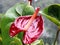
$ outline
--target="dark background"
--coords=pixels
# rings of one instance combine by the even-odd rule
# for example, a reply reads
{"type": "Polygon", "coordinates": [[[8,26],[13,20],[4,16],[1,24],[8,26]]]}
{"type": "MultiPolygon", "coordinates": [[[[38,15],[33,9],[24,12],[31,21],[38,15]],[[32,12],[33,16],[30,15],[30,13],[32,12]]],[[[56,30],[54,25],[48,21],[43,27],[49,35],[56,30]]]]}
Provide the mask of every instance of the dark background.
{"type": "MultiPolygon", "coordinates": [[[[57,26],[50,21],[45,17],[43,17],[44,19],[44,30],[42,34],[41,39],[42,37],[45,42],[50,44],[51,45],[55,38],[57,30],[57,26]]],[[[29,2],[26,0],[0,0],[0,13],[4,13],[11,7],[17,3],[24,2],[25,3],[29,2]]],[[[32,6],[35,8],[39,6],[41,7],[41,11],[44,7],[51,5],[51,4],[60,3],[60,0],[33,0],[32,6]]],[[[59,37],[58,39],[58,45],[60,45],[59,43],[60,41],[59,37]]]]}

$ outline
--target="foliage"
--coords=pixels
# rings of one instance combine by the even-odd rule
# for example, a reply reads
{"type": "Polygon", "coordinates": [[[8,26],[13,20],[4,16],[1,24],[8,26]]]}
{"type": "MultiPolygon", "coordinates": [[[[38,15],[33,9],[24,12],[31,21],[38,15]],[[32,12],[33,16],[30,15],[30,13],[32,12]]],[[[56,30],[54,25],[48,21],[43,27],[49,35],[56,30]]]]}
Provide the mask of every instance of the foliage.
{"type": "Polygon", "coordinates": [[[47,17],[47,18],[58,26],[60,26],[60,4],[54,4],[52,5],[51,5],[43,9],[44,10],[40,13],[43,15],[47,17]]]}

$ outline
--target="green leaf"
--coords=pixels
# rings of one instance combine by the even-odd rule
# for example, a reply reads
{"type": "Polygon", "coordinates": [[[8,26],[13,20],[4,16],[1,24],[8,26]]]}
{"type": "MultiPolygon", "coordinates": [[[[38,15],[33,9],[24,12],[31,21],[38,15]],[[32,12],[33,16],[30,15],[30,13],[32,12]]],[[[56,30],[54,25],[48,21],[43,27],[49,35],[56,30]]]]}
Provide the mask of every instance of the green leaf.
{"type": "Polygon", "coordinates": [[[0,45],[2,45],[2,38],[0,34],[0,45]]]}
{"type": "Polygon", "coordinates": [[[1,19],[4,15],[5,14],[0,14],[0,29],[1,27],[1,19]]]}
{"type": "Polygon", "coordinates": [[[20,39],[16,37],[14,37],[13,41],[11,41],[9,45],[22,45],[22,43],[20,39]]]}
{"type": "Polygon", "coordinates": [[[25,33],[21,32],[16,36],[21,39],[22,42],[23,34],[25,33]]]}
{"type": "Polygon", "coordinates": [[[21,9],[22,7],[21,6],[17,6],[16,9],[17,13],[21,15],[22,15],[23,9],[21,9]]]}
{"type": "Polygon", "coordinates": [[[14,38],[11,38],[9,35],[9,30],[12,22],[19,16],[20,16],[16,11],[15,9],[17,5],[18,6],[21,4],[19,3],[17,4],[8,10],[4,16],[3,17],[1,21],[1,26],[2,34],[3,42],[2,40],[3,44],[4,45],[9,45],[10,43],[14,38]]]}
{"type": "Polygon", "coordinates": [[[0,45],[2,45],[2,41],[0,41],[0,45]]]}
{"type": "Polygon", "coordinates": [[[16,12],[20,15],[22,16],[23,12],[24,9],[27,4],[21,3],[20,5],[16,7],[16,12]]]}
{"type": "MultiPolygon", "coordinates": [[[[3,44],[4,45],[10,45],[10,42],[13,41],[14,38],[11,38],[9,35],[9,33],[10,27],[13,22],[17,17],[21,16],[23,12],[22,13],[23,9],[25,9],[24,5],[25,6],[26,6],[25,3],[21,4],[23,3],[18,3],[9,9],[8,10],[4,16],[2,17],[1,24],[2,35],[3,41],[2,40],[3,44]]],[[[21,34],[18,34],[19,39],[24,37],[22,35],[24,34],[19,33],[21,34]],[[21,36],[23,37],[20,37],[21,36]]],[[[26,11],[28,12],[27,9],[26,11]]],[[[18,42],[17,44],[19,45],[18,42]]],[[[30,16],[30,13],[29,14],[30,16]]],[[[26,15],[26,14],[25,13],[25,15],[26,15]]],[[[17,40],[17,39],[16,38],[16,40],[17,40]]]]}
{"type": "Polygon", "coordinates": [[[1,27],[1,20],[4,15],[5,14],[0,14],[0,45],[2,45],[2,38],[1,27]]]}
{"type": "Polygon", "coordinates": [[[40,13],[47,18],[58,26],[60,26],[60,21],[53,17],[43,13],[44,12],[40,13]]]}
{"type": "Polygon", "coordinates": [[[41,14],[47,17],[47,18],[58,26],[60,26],[60,4],[53,4],[55,5],[51,5],[47,7],[42,10],[41,14]]]}
{"type": "MultiPolygon", "coordinates": [[[[11,24],[10,23],[6,25],[4,29],[2,29],[2,35],[3,41],[2,39],[3,45],[10,45],[8,44],[12,41],[13,37],[12,39],[9,35],[9,28],[11,24]]],[[[2,28],[3,28],[3,27],[2,26],[2,28]]]]}
{"type": "Polygon", "coordinates": [[[8,24],[7,24],[4,29],[3,31],[2,29],[2,35],[3,41],[2,39],[3,45],[10,45],[11,42],[17,40],[16,44],[19,45],[21,42],[21,45],[22,45],[22,42],[20,40],[19,42],[20,38],[18,41],[18,38],[11,38],[9,35],[9,30],[10,26],[12,23],[12,22],[8,24]],[[20,43],[17,43],[18,42],[20,43]]]}
{"type": "Polygon", "coordinates": [[[44,45],[44,42],[41,38],[40,41],[39,45],[44,45]]]}
{"type": "Polygon", "coordinates": [[[15,18],[19,17],[17,16],[22,16],[20,15],[16,12],[15,8],[21,4],[19,3],[18,3],[9,9],[8,10],[5,15],[6,16],[12,20],[12,19],[15,20],[15,18]]]}
{"type": "Polygon", "coordinates": [[[23,15],[32,15],[34,12],[34,8],[30,5],[29,4],[27,5],[26,6],[23,11],[23,15]]]}
{"type": "Polygon", "coordinates": [[[27,4],[22,5],[24,4],[22,2],[21,5],[17,6],[16,9],[17,13],[23,16],[26,15],[32,15],[34,13],[34,9],[31,5],[27,4]]]}
{"type": "Polygon", "coordinates": [[[44,45],[44,41],[41,39],[39,40],[37,40],[30,45],[44,45]]]}
{"type": "Polygon", "coordinates": [[[36,45],[40,43],[40,40],[37,40],[30,45],[36,45]]]}
{"type": "Polygon", "coordinates": [[[4,15],[5,14],[0,14],[0,45],[2,45],[2,39],[1,28],[1,20],[4,15]]]}

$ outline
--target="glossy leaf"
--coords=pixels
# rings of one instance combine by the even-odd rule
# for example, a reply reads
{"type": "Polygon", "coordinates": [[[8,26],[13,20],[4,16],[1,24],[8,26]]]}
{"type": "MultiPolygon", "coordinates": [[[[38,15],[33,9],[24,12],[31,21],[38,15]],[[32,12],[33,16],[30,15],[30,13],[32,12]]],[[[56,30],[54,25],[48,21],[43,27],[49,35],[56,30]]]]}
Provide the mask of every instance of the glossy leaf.
{"type": "Polygon", "coordinates": [[[34,20],[30,26],[28,30],[25,30],[24,28],[25,26],[28,22],[31,17],[32,16],[21,16],[14,21],[10,28],[10,36],[14,36],[20,32],[24,32],[23,42],[26,44],[29,44],[33,42],[37,39],[38,39],[41,34],[43,30],[43,20],[41,15],[39,16],[37,16],[35,20],[34,18],[34,20]]]}
{"type": "Polygon", "coordinates": [[[43,15],[47,17],[47,18],[58,26],[60,26],[60,4],[53,4],[55,5],[51,5],[45,8],[44,9],[42,12],[43,15]]]}
{"type": "Polygon", "coordinates": [[[19,17],[17,16],[22,16],[20,15],[16,12],[16,7],[21,5],[19,4],[21,3],[18,3],[9,9],[8,10],[5,15],[7,17],[11,20],[15,20],[15,18],[19,17]]]}
{"type": "Polygon", "coordinates": [[[22,4],[16,7],[16,9],[17,13],[23,16],[24,15],[30,15],[28,14],[32,15],[34,13],[34,9],[31,5],[27,4],[22,5],[24,4],[22,4]]]}
{"type": "Polygon", "coordinates": [[[25,4],[21,3],[18,7],[17,5],[16,8],[15,8],[17,13],[22,16],[23,15],[23,11],[27,4],[25,4]]]}

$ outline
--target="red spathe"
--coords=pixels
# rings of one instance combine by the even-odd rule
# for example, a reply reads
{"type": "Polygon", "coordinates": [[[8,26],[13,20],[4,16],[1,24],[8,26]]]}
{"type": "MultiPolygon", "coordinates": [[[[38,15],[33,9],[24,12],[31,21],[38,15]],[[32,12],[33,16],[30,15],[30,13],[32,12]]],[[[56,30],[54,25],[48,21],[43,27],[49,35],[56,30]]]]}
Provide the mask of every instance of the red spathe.
{"type": "Polygon", "coordinates": [[[21,32],[24,32],[23,40],[24,44],[29,44],[33,42],[37,39],[38,39],[41,34],[43,30],[43,20],[41,14],[40,16],[36,16],[36,17],[33,21],[29,28],[27,29],[29,30],[25,30],[24,28],[29,21],[31,17],[32,16],[21,16],[16,19],[13,23],[10,28],[10,36],[12,37],[21,32]]]}

